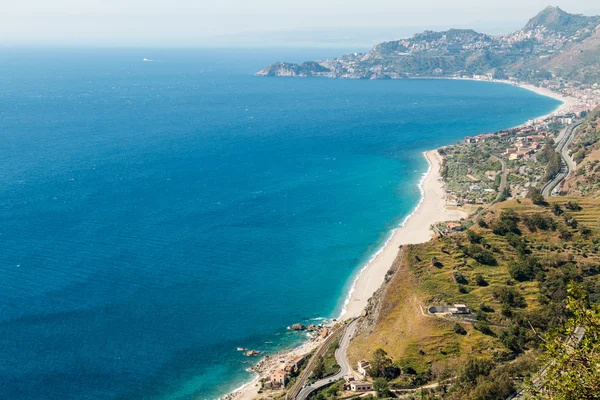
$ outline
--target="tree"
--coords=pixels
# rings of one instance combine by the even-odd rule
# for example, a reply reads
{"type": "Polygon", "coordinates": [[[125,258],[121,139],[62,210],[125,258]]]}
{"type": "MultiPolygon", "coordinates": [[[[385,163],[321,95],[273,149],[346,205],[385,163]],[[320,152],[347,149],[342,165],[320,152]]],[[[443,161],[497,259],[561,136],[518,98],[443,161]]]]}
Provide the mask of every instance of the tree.
{"type": "Polygon", "coordinates": [[[469,241],[473,244],[478,244],[482,243],[483,237],[472,230],[467,230],[466,234],[469,241]]]}
{"type": "Polygon", "coordinates": [[[513,287],[505,286],[503,287],[498,287],[494,288],[492,293],[494,298],[498,299],[502,305],[507,305],[513,307],[526,308],[526,303],[525,299],[522,294],[513,287]]]}
{"type": "Polygon", "coordinates": [[[325,374],[325,367],[324,360],[322,356],[319,356],[316,362],[316,364],[313,370],[312,376],[317,380],[323,378],[325,374]]]}
{"type": "Polygon", "coordinates": [[[543,270],[543,269],[538,260],[531,256],[522,256],[518,261],[512,260],[509,262],[508,269],[509,273],[514,280],[521,281],[526,281],[533,280],[539,272],[543,270]]]}
{"type": "Polygon", "coordinates": [[[400,369],[393,365],[391,358],[387,357],[387,352],[380,348],[379,348],[374,351],[373,356],[371,363],[371,368],[369,371],[370,376],[374,378],[378,378],[380,377],[388,379],[393,379],[400,375],[400,369]]]}
{"type": "Polygon", "coordinates": [[[373,382],[373,388],[375,391],[378,398],[386,398],[391,397],[393,396],[389,388],[389,385],[387,381],[383,378],[376,378],[373,382]]]}
{"type": "Polygon", "coordinates": [[[548,204],[545,200],[543,195],[540,193],[534,193],[531,198],[533,203],[533,204],[538,205],[545,206],[548,204]]]}
{"type": "Polygon", "coordinates": [[[528,389],[536,399],[549,398],[560,400],[567,400],[600,399],[600,306],[591,304],[583,286],[578,283],[571,283],[568,288],[568,296],[566,302],[566,308],[573,315],[564,326],[557,329],[546,335],[543,347],[547,350],[541,360],[546,366],[545,373],[532,380],[528,389]]]}
{"type": "Polygon", "coordinates": [[[477,378],[481,376],[486,376],[490,373],[494,366],[494,363],[490,360],[485,359],[481,358],[470,358],[464,366],[459,377],[460,381],[467,383],[473,384],[477,384],[477,378]]]}

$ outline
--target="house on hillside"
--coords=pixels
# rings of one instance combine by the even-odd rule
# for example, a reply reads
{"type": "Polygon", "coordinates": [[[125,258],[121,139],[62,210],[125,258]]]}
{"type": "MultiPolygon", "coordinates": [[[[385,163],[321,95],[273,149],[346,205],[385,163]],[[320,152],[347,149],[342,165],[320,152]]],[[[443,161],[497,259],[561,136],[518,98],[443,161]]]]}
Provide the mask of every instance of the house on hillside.
{"type": "Polygon", "coordinates": [[[283,369],[281,369],[272,374],[268,379],[263,382],[263,388],[275,390],[285,388],[288,382],[288,373],[283,369]]]}
{"type": "Polygon", "coordinates": [[[302,363],[305,359],[307,355],[303,355],[297,357],[291,361],[286,364],[283,370],[289,374],[292,375],[296,375],[299,370],[302,363]]]}
{"type": "Polygon", "coordinates": [[[350,383],[350,390],[354,392],[368,392],[373,390],[373,386],[370,382],[360,381],[353,381],[351,382],[350,383]]]}
{"type": "Polygon", "coordinates": [[[361,375],[366,376],[367,376],[369,369],[370,371],[371,366],[369,362],[365,360],[361,360],[359,361],[358,362],[358,371],[361,375]]]}
{"type": "Polygon", "coordinates": [[[459,232],[464,230],[462,224],[458,222],[448,222],[443,230],[443,234],[448,234],[452,232],[459,232]]]}

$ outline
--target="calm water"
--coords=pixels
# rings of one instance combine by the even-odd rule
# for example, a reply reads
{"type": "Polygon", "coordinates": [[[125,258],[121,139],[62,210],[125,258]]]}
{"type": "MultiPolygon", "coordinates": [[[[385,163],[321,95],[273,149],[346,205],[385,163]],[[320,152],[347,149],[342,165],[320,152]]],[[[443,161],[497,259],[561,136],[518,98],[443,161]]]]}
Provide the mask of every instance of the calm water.
{"type": "Polygon", "coordinates": [[[313,318],[338,316],[353,275],[395,225],[419,202],[418,180],[427,167],[419,152],[456,141],[464,136],[509,127],[554,109],[558,102],[516,88],[493,84],[451,81],[380,81],[256,78],[253,73],[268,62],[282,58],[295,61],[338,54],[319,51],[147,51],[135,50],[55,51],[0,51],[0,399],[211,399],[247,381],[245,358],[234,349],[241,346],[269,352],[290,346],[304,338],[286,333],[286,326],[313,318]],[[141,62],[144,56],[157,62],[141,62]]]}

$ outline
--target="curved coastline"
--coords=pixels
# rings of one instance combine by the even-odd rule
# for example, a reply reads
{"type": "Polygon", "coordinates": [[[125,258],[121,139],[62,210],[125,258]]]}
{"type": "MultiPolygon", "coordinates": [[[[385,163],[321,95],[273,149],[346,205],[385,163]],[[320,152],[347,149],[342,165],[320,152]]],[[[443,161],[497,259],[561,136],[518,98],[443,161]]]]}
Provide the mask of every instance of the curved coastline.
{"type": "Polygon", "coordinates": [[[426,172],[422,173],[421,177],[418,183],[418,187],[420,192],[420,196],[418,204],[414,208],[402,221],[398,226],[389,232],[383,244],[369,259],[363,266],[356,275],[353,281],[353,283],[347,295],[338,318],[339,319],[343,319],[348,310],[346,309],[350,302],[362,275],[366,272],[370,264],[375,261],[380,254],[388,247],[397,231],[406,225],[407,221],[416,213],[423,203],[424,199],[424,190],[423,185],[427,177],[431,172],[432,164],[427,156],[427,152],[423,152],[422,154],[425,158],[428,164],[428,168],[426,172]]]}
{"type": "MultiPolygon", "coordinates": [[[[355,275],[352,285],[347,293],[341,310],[338,319],[348,319],[360,316],[370,298],[383,284],[385,277],[397,255],[401,245],[423,243],[429,241],[434,236],[430,225],[440,222],[458,220],[466,217],[468,213],[455,207],[450,210],[446,204],[446,190],[439,171],[442,158],[436,150],[428,150],[422,153],[428,163],[428,170],[423,173],[418,184],[421,195],[419,202],[397,227],[391,230],[383,245],[376,251],[355,275]]],[[[549,113],[529,120],[517,126],[526,125],[559,114],[567,112],[575,103],[575,99],[565,97],[549,90],[536,87],[532,85],[507,81],[494,80],[486,82],[504,84],[531,91],[539,95],[549,97],[562,102],[559,106],[549,113]]],[[[242,385],[237,389],[222,397],[221,400],[253,400],[258,393],[258,387],[261,377],[273,372],[268,369],[259,372],[255,371],[255,377],[250,381],[242,385]]],[[[307,342],[286,352],[280,353],[281,358],[290,358],[310,351],[317,346],[319,342],[307,342]]],[[[471,78],[419,78],[423,79],[449,79],[479,81],[471,78]]],[[[259,365],[265,362],[264,358],[259,365]]]]}
{"type": "Polygon", "coordinates": [[[426,242],[433,237],[433,232],[430,228],[433,223],[456,220],[466,217],[467,213],[457,208],[449,208],[446,204],[446,194],[439,170],[441,162],[441,158],[435,149],[423,153],[429,165],[428,171],[424,174],[418,185],[421,191],[421,200],[414,209],[404,220],[398,228],[394,229],[386,242],[361,270],[356,278],[344,305],[340,318],[346,319],[360,316],[370,298],[381,286],[389,269],[396,258],[400,246],[408,244],[414,244],[426,242]]]}

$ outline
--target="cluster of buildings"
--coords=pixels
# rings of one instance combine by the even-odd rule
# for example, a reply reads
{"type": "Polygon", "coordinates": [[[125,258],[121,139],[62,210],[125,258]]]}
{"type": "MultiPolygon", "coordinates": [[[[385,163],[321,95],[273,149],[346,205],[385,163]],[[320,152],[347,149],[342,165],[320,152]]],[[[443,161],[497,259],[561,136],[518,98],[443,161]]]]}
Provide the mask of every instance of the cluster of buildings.
{"type": "Polygon", "coordinates": [[[561,48],[569,41],[569,37],[559,32],[552,32],[543,27],[539,27],[532,29],[523,29],[510,34],[498,37],[497,40],[505,45],[505,47],[511,47],[525,41],[535,40],[538,45],[542,45],[548,51],[557,50],[561,48]]]}
{"type": "Polygon", "coordinates": [[[285,388],[291,377],[295,376],[298,374],[301,364],[306,360],[306,355],[302,355],[287,363],[280,368],[263,381],[263,389],[277,390],[285,388]]]}
{"type": "Polygon", "coordinates": [[[505,154],[510,162],[519,159],[528,159],[531,154],[533,154],[542,147],[541,141],[547,138],[549,134],[547,133],[541,133],[543,134],[524,136],[518,137],[515,139],[514,146],[506,149],[505,154]]]}
{"type": "Polygon", "coordinates": [[[358,373],[361,377],[357,380],[357,376],[353,375],[354,374],[348,375],[344,378],[344,390],[355,392],[369,392],[373,390],[372,383],[367,381],[366,378],[371,368],[370,362],[361,359],[358,363],[358,373]]]}

